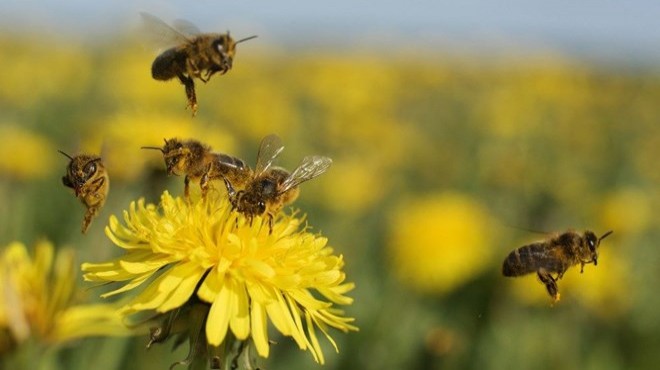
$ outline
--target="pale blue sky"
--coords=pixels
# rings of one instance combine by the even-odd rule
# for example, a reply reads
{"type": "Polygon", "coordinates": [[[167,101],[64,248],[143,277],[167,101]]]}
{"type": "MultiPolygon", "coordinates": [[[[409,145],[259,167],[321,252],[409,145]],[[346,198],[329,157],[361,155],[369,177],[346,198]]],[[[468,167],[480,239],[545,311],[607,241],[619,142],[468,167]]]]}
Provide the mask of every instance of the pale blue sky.
{"type": "Polygon", "coordinates": [[[225,0],[174,1],[142,0],[93,1],[89,0],[0,0],[0,31],[5,32],[24,28],[37,32],[61,32],[78,37],[103,35],[125,30],[139,21],[138,11],[146,11],[169,21],[176,18],[188,19],[205,31],[223,31],[230,28],[235,35],[260,34],[263,42],[284,43],[294,45],[335,44],[389,46],[404,41],[428,47],[452,45],[459,48],[507,45],[523,47],[555,48],[574,53],[597,54],[605,56],[660,59],[660,0],[615,1],[573,0],[534,1],[530,0],[495,1],[481,0],[447,1],[416,0],[408,1],[363,1],[337,0],[321,2],[284,0],[273,1],[225,0]]]}

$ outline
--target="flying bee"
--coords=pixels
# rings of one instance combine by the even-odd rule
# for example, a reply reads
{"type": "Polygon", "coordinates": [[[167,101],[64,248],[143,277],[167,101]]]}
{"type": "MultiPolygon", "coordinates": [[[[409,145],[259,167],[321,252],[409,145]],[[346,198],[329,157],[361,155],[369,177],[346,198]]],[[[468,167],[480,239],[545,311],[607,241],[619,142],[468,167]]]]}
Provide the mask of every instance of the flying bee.
{"type": "Polygon", "coordinates": [[[186,199],[189,199],[189,181],[199,181],[203,198],[208,190],[210,181],[222,178],[228,179],[239,186],[246,183],[252,177],[252,170],[241,159],[224,154],[213,153],[211,147],[195,140],[182,140],[174,138],[165,141],[163,148],[147,146],[141,148],[160,150],[163,155],[168,175],[185,175],[184,182],[184,192],[186,199]]]}
{"type": "Polygon", "coordinates": [[[545,286],[548,293],[556,303],[560,298],[557,283],[569,267],[580,264],[582,274],[585,264],[592,263],[597,266],[598,248],[602,240],[614,232],[610,230],[598,238],[592,231],[586,230],[581,234],[574,231],[568,231],[544,241],[537,242],[520,247],[511,252],[503,262],[502,272],[504,276],[514,277],[536,272],[540,280],[545,286]],[[556,276],[552,276],[553,272],[556,276]]]}
{"type": "Polygon", "coordinates": [[[280,211],[283,206],[292,203],[299,195],[299,185],[320,175],[327,171],[333,161],[329,158],[322,156],[308,156],[304,158],[295,170],[291,173],[282,168],[271,166],[284,148],[279,137],[275,135],[269,135],[262,140],[257,157],[257,161],[252,178],[245,185],[244,190],[236,190],[232,181],[225,176],[224,180],[232,206],[251,220],[254,216],[266,214],[269,218],[269,225],[271,229],[274,216],[280,211]]]}
{"type": "Polygon", "coordinates": [[[175,46],[164,51],[154,59],[151,70],[153,79],[166,81],[177,77],[184,86],[188,103],[194,117],[198,106],[193,78],[198,78],[206,84],[215,73],[225,74],[232,68],[237,44],[258,37],[255,35],[235,41],[230,35],[229,30],[226,34],[212,33],[202,34],[194,25],[186,21],[179,20],[173,28],[160,19],[147,13],[141,13],[144,22],[151,32],[158,35],[162,38],[170,39],[175,46]]]}
{"type": "Polygon", "coordinates": [[[76,197],[80,199],[87,209],[82,224],[82,234],[86,233],[93,219],[98,213],[104,204],[109,191],[109,177],[106,169],[102,162],[100,157],[92,155],[80,154],[73,157],[62,151],[58,150],[63,155],[67,157],[70,161],[67,167],[66,175],[62,177],[62,181],[63,185],[73,189],[76,197]]]}

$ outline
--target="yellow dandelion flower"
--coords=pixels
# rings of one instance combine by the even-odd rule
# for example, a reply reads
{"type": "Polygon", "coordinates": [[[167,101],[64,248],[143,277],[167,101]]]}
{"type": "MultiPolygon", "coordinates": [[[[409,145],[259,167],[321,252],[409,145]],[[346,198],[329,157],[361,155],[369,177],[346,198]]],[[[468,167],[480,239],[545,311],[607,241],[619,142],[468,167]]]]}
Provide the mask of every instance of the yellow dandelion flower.
{"type": "Polygon", "coordinates": [[[121,316],[116,313],[117,306],[105,304],[77,305],[75,284],[76,278],[73,250],[65,249],[56,254],[52,244],[42,241],[37,244],[32,259],[23,243],[15,242],[4,248],[0,257],[0,354],[32,338],[42,343],[56,345],[72,340],[88,336],[126,335],[131,333],[123,324],[121,316]]]}
{"type": "MultiPolygon", "coordinates": [[[[358,330],[336,305],[348,305],[353,301],[344,294],[353,289],[354,284],[345,282],[343,256],[334,255],[325,238],[300,229],[303,221],[295,215],[280,215],[274,221],[271,230],[266,219],[256,217],[251,224],[242,214],[232,210],[225,193],[211,192],[205,200],[187,201],[164,192],[159,206],[145,203],[143,199],[131,203],[129,210],[123,213],[124,225],[115,217],[111,217],[105,234],[118,246],[125,250],[125,254],[115,260],[97,264],[84,263],[85,280],[99,282],[127,282],[121,288],[102,295],[106,297],[125,292],[144,284],[145,288],[122,308],[122,314],[130,317],[152,312],[161,313],[175,312],[200,303],[206,305],[204,336],[212,354],[224,342],[234,340],[245,341],[251,338],[260,356],[267,357],[269,353],[267,325],[268,318],[283,335],[292,337],[301,349],[308,349],[319,364],[325,362],[315,330],[320,330],[337,350],[337,346],[328,333],[330,327],[345,331],[358,330]]],[[[160,341],[160,332],[152,333],[152,342],[160,341]]]]}

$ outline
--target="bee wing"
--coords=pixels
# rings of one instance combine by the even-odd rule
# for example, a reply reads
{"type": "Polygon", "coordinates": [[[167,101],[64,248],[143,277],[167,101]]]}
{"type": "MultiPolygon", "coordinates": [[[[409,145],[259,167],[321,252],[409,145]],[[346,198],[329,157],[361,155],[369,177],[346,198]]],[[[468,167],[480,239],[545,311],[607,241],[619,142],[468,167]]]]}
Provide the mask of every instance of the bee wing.
{"type": "Polygon", "coordinates": [[[191,22],[184,19],[175,19],[172,25],[175,30],[182,34],[188,36],[186,37],[191,38],[197,35],[201,34],[201,32],[196,25],[191,22]]]}
{"type": "MultiPolygon", "coordinates": [[[[190,41],[190,36],[185,33],[187,33],[186,26],[181,25],[177,25],[177,28],[171,26],[159,18],[151,14],[144,12],[140,12],[143,22],[143,32],[147,39],[148,43],[157,47],[162,48],[170,47],[174,45],[186,43],[190,41]]],[[[179,22],[186,22],[184,21],[176,21],[179,22]]],[[[191,25],[192,27],[197,28],[191,25]]]]}
{"type": "Polygon", "coordinates": [[[283,181],[278,190],[279,193],[283,193],[304,182],[312,179],[326,172],[332,163],[332,159],[328,157],[315,155],[313,156],[308,156],[304,158],[296,169],[283,181]]]}
{"type": "Polygon", "coordinates": [[[280,138],[276,134],[271,134],[262,139],[257,157],[257,160],[255,168],[255,176],[259,176],[271,167],[277,157],[283,151],[284,147],[280,138]]]}

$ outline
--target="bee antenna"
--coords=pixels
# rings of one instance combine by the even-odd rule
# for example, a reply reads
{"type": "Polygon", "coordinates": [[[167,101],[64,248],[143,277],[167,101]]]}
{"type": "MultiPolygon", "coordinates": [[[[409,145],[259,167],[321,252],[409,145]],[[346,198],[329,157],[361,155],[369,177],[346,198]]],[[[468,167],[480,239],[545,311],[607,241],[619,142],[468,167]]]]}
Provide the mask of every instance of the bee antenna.
{"type": "Polygon", "coordinates": [[[613,233],[613,230],[611,230],[609,231],[604,234],[599,238],[599,242],[608,236],[613,233]]]}
{"type": "Polygon", "coordinates": [[[254,35],[246,38],[244,38],[235,42],[235,44],[236,44],[246,41],[259,37],[256,35],[254,35]]]}
{"type": "Polygon", "coordinates": [[[70,155],[66,153],[61,150],[59,150],[57,151],[71,160],[73,160],[73,159],[70,155]]]}
{"type": "Polygon", "coordinates": [[[162,152],[163,154],[164,152],[164,150],[163,149],[159,147],[148,146],[144,146],[140,148],[143,149],[147,149],[158,150],[162,152]]]}

